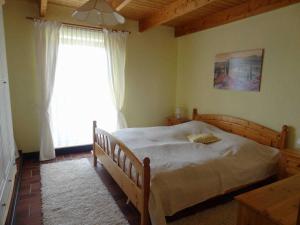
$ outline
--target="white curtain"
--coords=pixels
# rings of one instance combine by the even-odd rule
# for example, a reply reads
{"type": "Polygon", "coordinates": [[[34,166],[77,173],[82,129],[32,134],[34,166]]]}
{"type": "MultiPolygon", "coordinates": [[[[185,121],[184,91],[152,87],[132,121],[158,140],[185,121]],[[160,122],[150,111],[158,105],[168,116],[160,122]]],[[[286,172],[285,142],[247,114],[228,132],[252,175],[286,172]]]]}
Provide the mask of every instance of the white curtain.
{"type": "Polygon", "coordinates": [[[128,34],[127,32],[119,32],[104,30],[104,43],[106,51],[107,57],[108,73],[110,84],[110,89],[113,97],[114,103],[117,113],[117,129],[127,128],[127,123],[122,111],[121,112],[124,103],[125,91],[125,72],[126,50],[126,45],[128,34]]]}
{"type": "Polygon", "coordinates": [[[41,88],[40,97],[40,153],[40,160],[49,160],[55,158],[55,152],[51,130],[51,119],[50,117],[51,113],[50,104],[52,96],[55,78],[55,73],[57,57],[59,42],[59,32],[61,25],[60,23],[47,21],[34,21],[35,33],[36,55],[36,69],[37,75],[39,79],[41,88]]]}
{"type": "Polygon", "coordinates": [[[114,105],[109,86],[106,50],[104,46],[104,36],[102,31],[93,30],[63,25],[60,31],[60,40],[57,63],[55,83],[51,105],[51,111],[54,145],[57,148],[92,144],[92,121],[97,120],[100,127],[110,132],[116,130],[116,122],[117,114],[114,105]]]}

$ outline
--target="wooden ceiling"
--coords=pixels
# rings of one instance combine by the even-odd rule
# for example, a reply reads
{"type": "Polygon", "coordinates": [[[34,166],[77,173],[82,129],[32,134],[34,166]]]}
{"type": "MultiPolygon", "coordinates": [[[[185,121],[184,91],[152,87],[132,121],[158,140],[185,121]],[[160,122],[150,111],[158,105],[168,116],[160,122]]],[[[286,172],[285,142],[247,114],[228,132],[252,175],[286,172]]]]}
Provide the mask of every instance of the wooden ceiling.
{"type": "MultiPolygon", "coordinates": [[[[176,37],[199,31],[238,20],[269,11],[300,2],[300,0],[107,0],[116,10],[126,18],[139,21],[139,30],[142,32],[159,25],[165,25],[174,27],[176,37]]],[[[42,17],[46,15],[47,9],[47,3],[62,5],[77,8],[83,4],[88,0],[40,0],[40,14],[42,17]]]]}

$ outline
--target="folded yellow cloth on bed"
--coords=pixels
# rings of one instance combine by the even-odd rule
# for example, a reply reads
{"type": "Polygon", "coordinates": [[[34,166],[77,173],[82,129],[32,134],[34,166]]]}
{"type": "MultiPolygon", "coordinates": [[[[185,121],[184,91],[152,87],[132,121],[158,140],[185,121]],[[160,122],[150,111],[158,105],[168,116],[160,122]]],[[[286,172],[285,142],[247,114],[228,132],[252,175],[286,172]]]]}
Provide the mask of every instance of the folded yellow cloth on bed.
{"type": "Polygon", "coordinates": [[[200,133],[202,134],[188,135],[187,137],[190,142],[200,143],[207,144],[215,142],[220,141],[220,139],[212,134],[210,133],[200,133]]]}

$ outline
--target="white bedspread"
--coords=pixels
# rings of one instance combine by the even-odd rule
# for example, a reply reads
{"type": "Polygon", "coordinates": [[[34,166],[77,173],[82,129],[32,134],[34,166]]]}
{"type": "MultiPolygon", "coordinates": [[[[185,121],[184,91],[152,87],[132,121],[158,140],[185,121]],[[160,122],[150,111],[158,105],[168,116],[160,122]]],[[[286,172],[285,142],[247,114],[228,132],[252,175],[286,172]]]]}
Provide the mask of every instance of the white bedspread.
{"type": "Polygon", "coordinates": [[[231,189],[257,181],[264,179],[275,174],[279,157],[279,150],[262,145],[250,140],[236,135],[230,134],[208,124],[196,121],[173,126],[144,128],[131,128],[120,130],[114,133],[115,136],[126,144],[141,160],[146,157],[149,157],[151,161],[151,182],[149,206],[150,217],[153,225],[166,225],[165,216],[170,216],[183,209],[201,202],[218,195],[222,194],[231,189]],[[187,138],[187,134],[212,133],[223,140],[208,145],[202,144],[190,143],[187,138]]]}

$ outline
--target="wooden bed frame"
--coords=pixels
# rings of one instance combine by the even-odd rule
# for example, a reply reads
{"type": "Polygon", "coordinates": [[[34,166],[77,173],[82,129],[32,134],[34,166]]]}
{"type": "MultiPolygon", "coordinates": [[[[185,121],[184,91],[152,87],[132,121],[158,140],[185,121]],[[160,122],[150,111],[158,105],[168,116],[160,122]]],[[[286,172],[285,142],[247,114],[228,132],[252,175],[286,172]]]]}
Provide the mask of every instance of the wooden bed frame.
{"type": "MultiPolygon", "coordinates": [[[[95,120],[93,123],[93,144],[94,166],[97,166],[97,161],[99,160],[127,196],[128,198],[141,214],[141,225],[148,225],[150,222],[149,218],[148,205],[150,189],[150,159],[146,158],[142,161],[139,160],[130,149],[126,147],[123,143],[105,131],[98,128],[95,120]]],[[[280,149],[285,149],[287,140],[288,128],[285,124],[281,132],[277,132],[261,125],[247,120],[225,115],[202,114],[198,114],[197,109],[193,109],[193,120],[202,121],[211,124],[228,132],[248,138],[262,144],[280,149]]]]}

